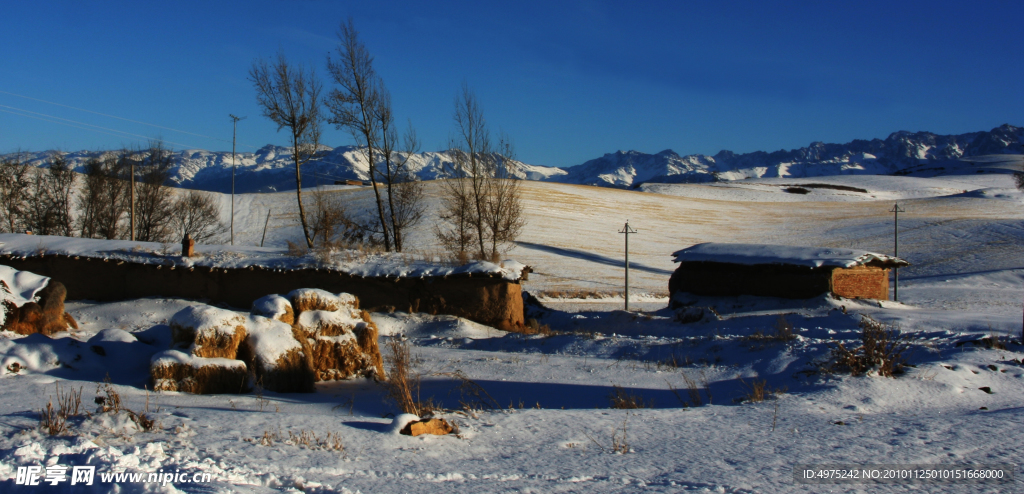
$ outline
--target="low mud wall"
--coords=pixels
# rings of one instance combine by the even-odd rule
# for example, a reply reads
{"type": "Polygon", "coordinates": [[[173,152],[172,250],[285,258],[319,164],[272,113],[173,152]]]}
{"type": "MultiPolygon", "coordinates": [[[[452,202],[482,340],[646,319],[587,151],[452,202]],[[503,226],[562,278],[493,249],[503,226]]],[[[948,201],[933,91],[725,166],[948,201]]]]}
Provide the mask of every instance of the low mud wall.
{"type": "Polygon", "coordinates": [[[712,262],[682,262],[670,278],[669,287],[670,293],[681,291],[700,295],[721,296],[749,295],[798,299],[811,298],[828,292],[847,298],[867,298],[888,300],[889,286],[889,270],[879,267],[859,266],[851,268],[824,267],[814,268],[786,265],[746,265],[712,262]]]}
{"type": "Polygon", "coordinates": [[[333,271],[312,269],[276,270],[257,267],[243,268],[175,267],[59,255],[27,256],[0,256],[0,264],[50,277],[65,284],[68,300],[112,301],[146,297],[167,297],[208,300],[247,310],[256,299],[269,294],[284,294],[296,288],[320,288],[334,293],[345,292],[358,296],[361,307],[371,311],[386,311],[393,310],[455,315],[505,330],[518,330],[523,327],[524,317],[520,283],[482,274],[416,278],[379,278],[361,277],[333,271]]]}

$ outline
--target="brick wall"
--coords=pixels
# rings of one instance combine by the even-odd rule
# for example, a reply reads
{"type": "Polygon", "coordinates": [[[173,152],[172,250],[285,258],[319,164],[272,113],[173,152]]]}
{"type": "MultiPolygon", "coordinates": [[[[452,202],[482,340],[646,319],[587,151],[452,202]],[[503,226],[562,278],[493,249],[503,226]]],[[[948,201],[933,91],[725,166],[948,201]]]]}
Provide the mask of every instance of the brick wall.
{"type": "Polygon", "coordinates": [[[858,266],[851,268],[839,268],[832,271],[832,284],[831,289],[834,294],[848,298],[863,298],[885,300],[889,300],[889,270],[879,267],[858,266]]]}

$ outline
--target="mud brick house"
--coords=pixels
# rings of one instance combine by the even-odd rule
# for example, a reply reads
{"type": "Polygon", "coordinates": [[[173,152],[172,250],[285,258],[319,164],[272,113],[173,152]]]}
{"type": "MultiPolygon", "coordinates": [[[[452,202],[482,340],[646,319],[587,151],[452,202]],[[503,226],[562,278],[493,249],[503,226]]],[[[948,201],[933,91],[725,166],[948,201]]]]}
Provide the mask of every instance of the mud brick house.
{"type": "Polygon", "coordinates": [[[889,300],[889,274],[891,269],[910,265],[905,260],[881,254],[847,249],[755,244],[703,243],[675,252],[674,261],[680,264],[669,280],[669,289],[673,296],[678,292],[717,296],[754,295],[797,299],[814,297],[826,293],[848,298],[889,300]]]}

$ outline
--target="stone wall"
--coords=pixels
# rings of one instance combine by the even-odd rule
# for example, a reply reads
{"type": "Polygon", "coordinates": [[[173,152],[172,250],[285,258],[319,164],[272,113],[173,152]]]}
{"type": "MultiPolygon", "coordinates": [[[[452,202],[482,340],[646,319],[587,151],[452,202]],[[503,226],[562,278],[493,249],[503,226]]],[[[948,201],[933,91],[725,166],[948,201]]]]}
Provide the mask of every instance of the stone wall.
{"type": "Polygon", "coordinates": [[[520,282],[483,274],[417,278],[366,278],[323,269],[275,270],[256,267],[232,269],[202,267],[184,268],[59,255],[28,256],[0,256],[0,264],[50,277],[63,283],[69,300],[112,301],[154,296],[208,300],[247,310],[256,299],[272,293],[286,293],[297,288],[319,288],[335,293],[345,292],[358,296],[361,307],[371,311],[393,310],[455,315],[502,329],[514,331],[523,329],[524,317],[520,282]]]}

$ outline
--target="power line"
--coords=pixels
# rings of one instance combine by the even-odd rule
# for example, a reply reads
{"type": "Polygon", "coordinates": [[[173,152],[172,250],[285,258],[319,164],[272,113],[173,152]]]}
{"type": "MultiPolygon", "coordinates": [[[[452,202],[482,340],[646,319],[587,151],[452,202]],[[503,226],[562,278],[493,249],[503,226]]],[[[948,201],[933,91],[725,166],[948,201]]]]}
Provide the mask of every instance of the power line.
{"type": "Polygon", "coordinates": [[[69,126],[85,130],[90,130],[118,137],[135,137],[150,140],[160,140],[163,142],[176,145],[183,148],[201,149],[201,148],[171,141],[166,141],[149,136],[141,135],[95,125],[55,116],[4,105],[0,105],[0,111],[16,115],[69,126]],[[32,114],[27,115],[23,113],[32,114]]]}
{"type": "MultiPolygon", "coordinates": [[[[6,91],[0,90],[0,93],[53,105],[116,119],[157,128],[204,138],[225,142],[232,142],[225,139],[204,135],[149,123],[85,109],[63,104],[40,99],[27,96],[6,91]]],[[[257,146],[243,143],[244,146],[258,149],[257,146]]]]}

